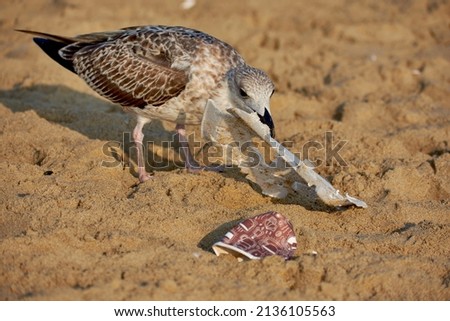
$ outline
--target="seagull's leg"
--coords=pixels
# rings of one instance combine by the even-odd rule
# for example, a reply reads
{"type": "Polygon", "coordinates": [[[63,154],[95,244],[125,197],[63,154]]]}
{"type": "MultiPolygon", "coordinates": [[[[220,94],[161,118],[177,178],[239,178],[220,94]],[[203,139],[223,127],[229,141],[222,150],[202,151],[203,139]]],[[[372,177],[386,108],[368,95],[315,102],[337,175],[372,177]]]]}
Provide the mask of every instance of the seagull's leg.
{"type": "Polygon", "coordinates": [[[202,169],[201,167],[196,161],[190,151],[188,141],[186,136],[185,125],[183,124],[177,123],[176,127],[176,131],[178,135],[179,142],[181,151],[185,164],[186,169],[189,171],[195,172],[202,169]]]}
{"type": "Polygon", "coordinates": [[[144,151],[143,146],[143,141],[144,135],[142,131],[144,125],[150,122],[152,120],[138,116],[137,119],[137,123],[132,133],[134,142],[136,146],[137,150],[137,155],[138,171],[139,181],[144,182],[152,177],[150,174],[146,172],[145,167],[144,151]]]}
{"type": "Polygon", "coordinates": [[[222,166],[200,166],[191,153],[189,147],[184,124],[177,123],[176,128],[180,145],[181,153],[185,162],[185,166],[188,171],[192,173],[196,173],[203,170],[209,171],[222,172],[225,168],[222,166]]]}

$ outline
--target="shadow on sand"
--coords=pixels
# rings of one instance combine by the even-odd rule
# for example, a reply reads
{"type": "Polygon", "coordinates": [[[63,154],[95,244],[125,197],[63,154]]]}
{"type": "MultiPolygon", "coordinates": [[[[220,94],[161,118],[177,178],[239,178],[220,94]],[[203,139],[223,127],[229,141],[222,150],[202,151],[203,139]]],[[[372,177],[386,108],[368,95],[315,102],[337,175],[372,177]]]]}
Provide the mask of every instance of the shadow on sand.
{"type": "MultiPolygon", "coordinates": [[[[98,96],[82,93],[61,85],[36,85],[28,87],[17,86],[9,90],[0,90],[0,102],[14,112],[23,112],[29,110],[33,110],[41,117],[53,123],[59,124],[92,139],[106,140],[105,150],[111,150],[107,156],[112,156],[118,161],[128,161],[128,157],[131,151],[135,152],[131,133],[135,122],[134,117],[123,112],[120,106],[109,102],[98,96]]],[[[144,130],[146,147],[148,147],[148,167],[160,170],[171,170],[184,166],[180,160],[175,161],[155,154],[152,150],[170,148],[178,150],[178,143],[174,136],[175,132],[166,129],[161,121],[155,120],[145,126],[144,130]]]]}

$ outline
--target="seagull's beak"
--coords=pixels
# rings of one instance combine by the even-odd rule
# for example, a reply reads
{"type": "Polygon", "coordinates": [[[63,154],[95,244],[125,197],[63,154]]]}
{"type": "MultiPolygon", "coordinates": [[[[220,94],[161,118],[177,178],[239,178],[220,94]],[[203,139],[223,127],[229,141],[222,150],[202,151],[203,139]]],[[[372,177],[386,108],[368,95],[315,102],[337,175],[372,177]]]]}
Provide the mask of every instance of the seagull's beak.
{"type": "Polygon", "coordinates": [[[275,133],[274,124],[270,113],[267,108],[264,111],[264,115],[260,115],[258,114],[259,117],[261,122],[269,127],[270,130],[270,134],[272,138],[275,138],[275,133]]]}

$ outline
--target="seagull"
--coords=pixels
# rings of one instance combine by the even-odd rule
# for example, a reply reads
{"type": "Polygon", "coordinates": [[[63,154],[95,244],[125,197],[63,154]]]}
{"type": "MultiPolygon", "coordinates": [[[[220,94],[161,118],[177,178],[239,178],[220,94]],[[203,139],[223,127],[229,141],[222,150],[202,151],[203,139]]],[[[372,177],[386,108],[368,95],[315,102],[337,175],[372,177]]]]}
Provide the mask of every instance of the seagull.
{"type": "Polygon", "coordinates": [[[265,72],[248,65],[240,54],[230,45],[212,36],[197,30],[179,26],[169,26],[155,25],[130,27],[114,31],[85,34],[72,37],[67,37],[29,30],[16,30],[34,35],[33,40],[46,54],[61,65],[79,76],[96,92],[114,103],[120,104],[124,111],[134,114],[137,119],[132,135],[137,151],[138,178],[141,183],[152,177],[145,169],[143,145],[143,127],[153,119],[159,119],[175,123],[182,154],[187,169],[194,171],[201,168],[190,153],[184,125],[200,125],[205,107],[210,99],[219,106],[232,106],[250,113],[256,112],[262,124],[268,126],[273,137],[274,125],[270,110],[270,99],[274,92],[274,84],[265,72]]]}

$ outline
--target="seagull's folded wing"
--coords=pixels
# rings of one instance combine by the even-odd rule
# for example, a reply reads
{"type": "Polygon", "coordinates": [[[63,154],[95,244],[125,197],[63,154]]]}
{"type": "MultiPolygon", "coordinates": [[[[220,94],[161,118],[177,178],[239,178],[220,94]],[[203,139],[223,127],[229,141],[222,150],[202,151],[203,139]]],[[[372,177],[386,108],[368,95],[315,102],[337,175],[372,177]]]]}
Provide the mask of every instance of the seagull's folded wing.
{"type": "Polygon", "coordinates": [[[179,95],[184,89],[188,80],[187,71],[171,67],[172,59],[167,47],[160,43],[153,42],[151,38],[140,38],[135,34],[118,33],[90,34],[88,38],[84,36],[79,36],[73,39],[80,40],[60,50],[60,54],[66,59],[72,59],[77,74],[87,82],[89,86],[106,98],[123,106],[136,107],[142,108],[148,105],[160,106],[170,99],[179,95]]]}

